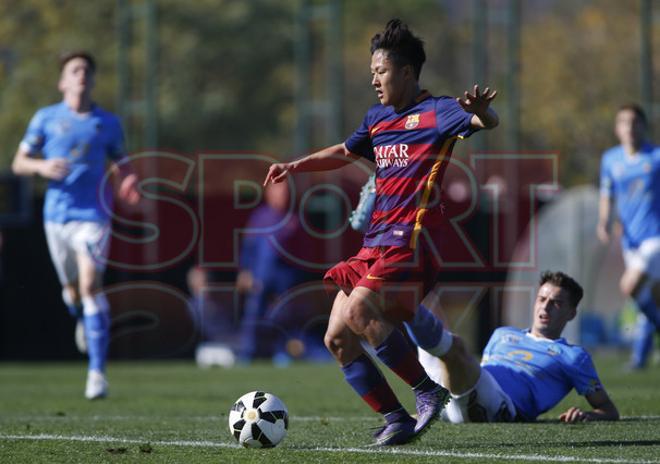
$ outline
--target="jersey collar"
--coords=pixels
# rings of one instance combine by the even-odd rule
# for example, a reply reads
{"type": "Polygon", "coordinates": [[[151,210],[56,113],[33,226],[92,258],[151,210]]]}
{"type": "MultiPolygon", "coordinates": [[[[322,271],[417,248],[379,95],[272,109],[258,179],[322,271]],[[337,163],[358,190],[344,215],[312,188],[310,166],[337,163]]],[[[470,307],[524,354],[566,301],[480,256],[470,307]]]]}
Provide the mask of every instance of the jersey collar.
{"type": "Polygon", "coordinates": [[[534,335],[531,333],[531,328],[530,330],[529,328],[525,330],[525,335],[530,338],[536,341],[551,342],[567,343],[566,342],[566,340],[562,337],[555,339],[551,339],[543,337],[539,337],[534,335]]]}
{"type": "Polygon", "coordinates": [[[429,98],[432,96],[431,94],[428,90],[424,89],[423,88],[415,99],[415,103],[420,103],[428,98],[429,98]]]}

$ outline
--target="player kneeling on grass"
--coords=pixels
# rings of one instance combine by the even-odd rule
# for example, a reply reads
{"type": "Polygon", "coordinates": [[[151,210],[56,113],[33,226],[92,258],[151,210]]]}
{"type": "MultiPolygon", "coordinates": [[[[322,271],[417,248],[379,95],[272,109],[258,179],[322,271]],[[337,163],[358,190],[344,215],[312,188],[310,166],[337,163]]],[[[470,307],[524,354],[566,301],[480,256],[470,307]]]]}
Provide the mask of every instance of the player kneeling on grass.
{"type": "Polygon", "coordinates": [[[437,357],[420,348],[419,357],[430,377],[450,390],[451,398],[442,418],[453,423],[484,422],[532,421],[555,406],[573,389],[585,397],[593,409],[589,412],[573,406],[559,416],[560,421],[567,423],[598,420],[617,420],[619,416],[617,409],[602,386],[589,353],[582,347],[570,344],[560,336],[566,324],[575,317],[578,304],[583,295],[583,290],[575,280],[560,272],[544,272],[541,276],[539,289],[535,300],[532,328],[499,327],[492,335],[484,351],[481,363],[469,353],[461,339],[448,331],[443,331],[445,354],[437,357]]]}

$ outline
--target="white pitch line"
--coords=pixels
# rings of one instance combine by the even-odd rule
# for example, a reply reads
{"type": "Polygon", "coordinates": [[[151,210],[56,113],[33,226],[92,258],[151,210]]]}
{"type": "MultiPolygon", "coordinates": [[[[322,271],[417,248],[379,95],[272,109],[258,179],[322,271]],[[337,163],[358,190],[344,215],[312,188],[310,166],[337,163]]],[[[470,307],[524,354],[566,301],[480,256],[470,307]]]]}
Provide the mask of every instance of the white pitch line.
{"type": "MultiPolygon", "coordinates": [[[[106,416],[100,415],[94,415],[90,416],[82,415],[53,415],[31,415],[9,416],[0,419],[0,422],[7,422],[20,420],[25,421],[33,420],[38,421],[42,420],[49,421],[83,420],[102,421],[120,421],[143,420],[147,421],[164,420],[181,420],[204,421],[226,420],[226,417],[218,415],[210,416],[150,416],[110,415],[106,416]]],[[[321,421],[338,422],[359,422],[378,421],[379,417],[375,415],[373,416],[349,416],[345,417],[331,416],[290,416],[290,421],[310,422],[321,421]]]]}
{"type": "MultiPolygon", "coordinates": [[[[43,420],[64,421],[68,419],[72,420],[115,421],[146,420],[144,421],[165,420],[183,420],[204,421],[225,420],[224,416],[217,415],[201,416],[175,416],[113,415],[93,415],[89,416],[83,415],[61,415],[53,414],[51,415],[30,415],[8,416],[0,418],[0,422],[8,422],[14,420],[43,420]]],[[[344,417],[336,416],[290,416],[291,421],[311,422],[320,421],[339,422],[350,421],[361,422],[378,421],[379,417],[375,415],[371,416],[348,416],[344,417]]],[[[660,420],[660,415],[642,415],[640,416],[620,416],[624,420],[630,420],[649,421],[660,420]]]]}
{"type": "MultiPolygon", "coordinates": [[[[287,448],[292,451],[310,452],[343,453],[370,454],[378,453],[383,454],[405,456],[432,457],[449,457],[461,459],[502,460],[524,460],[534,462],[544,461],[551,462],[586,462],[600,464],[658,464],[660,461],[654,460],[634,460],[611,458],[588,458],[572,456],[551,456],[535,454],[531,455],[472,453],[473,452],[463,453],[447,451],[427,451],[402,448],[391,448],[387,449],[370,447],[362,448],[335,448],[323,447],[311,448],[287,448]]],[[[147,439],[140,440],[106,436],[83,436],[75,435],[71,436],[46,434],[30,435],[6,435],[0,434],[0,440],[17,440],[89,442],[106,443],[137,444],[148,443],[152,445],[211,448],[242,449],[239,445],[209,441],[191,441],[181,440],[167,441],[161,440],[155,441],[147,439]]]]}

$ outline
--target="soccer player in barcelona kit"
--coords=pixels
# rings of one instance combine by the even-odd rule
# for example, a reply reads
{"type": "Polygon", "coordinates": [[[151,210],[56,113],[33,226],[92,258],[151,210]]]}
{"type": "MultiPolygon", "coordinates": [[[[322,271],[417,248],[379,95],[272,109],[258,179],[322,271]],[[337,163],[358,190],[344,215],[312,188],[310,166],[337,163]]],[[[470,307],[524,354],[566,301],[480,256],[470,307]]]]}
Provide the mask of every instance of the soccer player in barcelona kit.
{"type": "Polygon", "coordinates": [[[468,351],[460,338],[454,335],[449,351],[440,358],[419,348],[420,360],[431,377],[451,390],[451,400],[442,414],[443,418],[453,423],[483,422],[532,421],[556,405],[573,389],[586,398],[592,408],[589,412],[573,406],[559,416],[560,421],[567,423],[600,420],[618,420],[618,412],[601,383],[589,354],[584,348],[570,344],[560,336],[566,324],[575,317],[578,305],[583,295],[582,287],[570,277],[560,272],[545,272],[541,276],[533,311],[533,321],[530,330],[511,327],[499,327],[492,335],[483,353],[481,364],[468,351]]]}
{"type": "MultiPolygon", "coordinates": [[[[338,169],[360,158],[372,161],[376,166],[376,194],[375,209],[361,249],[357,255],[333,267],[324,278],[339,289],[333,305],[325,338],[326,345],[340,365],[347,382],[372,409],[385,417],[385,425],[375,433],[376,445],[396,445],[406,443],[419,436],[438,415],[448,396],[448,392],[429,379],[403,335],[395,326],[401,321],[415,319],[417,305],[411,305],[392,290],[384,299],[384,293],[411,282],[419,283],[420,294],[428,293],[435,282],[435,266],[422,235],[436,237],[443,221],[441,204],[434,196],[434,189],[440,185],[455,142],[479,129],[495,127],[499,120],[489,106],[496,92],[480,92],[477,86],[462,99],[435,97],[419,87],[419,75],[425,59],[423,44],[400,20],[391,20],[383,32],[372,37],[371,48],[372,83],[380,103],[369,109],[361,126],[343,143],[332,146],[290,163],[276,163],[271,166],[263,184],[281,182],[291,173],[338,169]],[[374,362],[362,348],[361,339],[370,344],[382,362],[413,388],[416,398],[417,420],[413,419],[404,409],[374,362]]],[[[418,324],[418,336],[424,338],[426,325],[418,324]]],[[[428,329],[437,330],[437,323],[428,329]]]]}
{"type": "Polygon", "coordinates": [[[647,120],[642,108],[635,104],[628,104],[620,108],[615,117],[615,133],[621,144],[607,150],[602,157],[601,168],[599,220],[596,233],[602,242],[607,243],[610,237],[610,221],[615,203],[622,230],[622,247],[626,269],[620,281],[621,292],[634,299],[647,320],[641,336],[634,344],[632,368],[643,367],[653,346],[653,331],[660,333],[660,313],[658,306],[660,271],[660,149],[646,140],[647,120]]]}
{"type": "Polygon", "coordinates": [[[140,197],[136,188],[138,179],[127,164],[122,127],[117,117],[94,104],[91,98],[95,74],[95,60],[89,53],[81,51],[64,55],[60,61],[61,69],[58,87],[63,96],[62,102],[40,109],[33,117],[13,161],[12,168],[17,175],[39,175],[49,180],[44,207],[44,226],[50,254],[62,287],[62,297],[72,316],[79,318],[79,326],[84,328],[84,344],[89,356],[89,364],[85,394],[89,400],[106,396],[108,384],[104,375],[109,337],[109,304],[100,288],[108,249],[111,200],[111,191],[101,188],[108,159],[112,162],[120,178],[119,197],[130,204],[136,204],[140,197]]]}

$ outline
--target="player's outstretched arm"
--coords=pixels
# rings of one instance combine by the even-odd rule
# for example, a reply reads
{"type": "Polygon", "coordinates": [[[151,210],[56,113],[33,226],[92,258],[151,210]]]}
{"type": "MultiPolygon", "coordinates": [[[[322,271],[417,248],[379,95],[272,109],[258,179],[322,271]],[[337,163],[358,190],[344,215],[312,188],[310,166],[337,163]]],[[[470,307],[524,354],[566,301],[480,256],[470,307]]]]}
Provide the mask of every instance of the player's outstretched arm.
{"type": "Polygon", "coordinates": [[[12,163],[12,170],[14,174],[27,176],[37,174],[45,178],[53,180],[61,180],[69,174],[69,166],[67,161],[63,158],[47,159],[42,159],[32,158],[26,149],[19,147],[12,163]]]}
{"type": "Polygon", "coordinates": [[[577,407],[570,408],[559,416],[559,421],[566,423],[573,423],[585,421],[611,421],[619,419],[619,414],[616,407],[607,394],[605,390],[601,390],[585,396],[587,400],[593,409],[590,411],[584,411],[577,407]]]}
{"type": "Polygon", "coordinates": [[[337,169],[349,164],[358,159],[358,156],[348,151],[343,143],[326,148],[295,161],[287,163],[276,163],[271,165],[263,184],[265,186],[269,183],[278,183],[284,180],[287,175],[297,172],[304,172],[325,171],[337,169]]]}
{"type": "Polygon", "coordinates": [[[496,89],[491,91],[489,87],[484,88],[483,94],[479,89],[479,86],[475,84],[472,93],[465,91],[463,98],[456,98],[457,101],[465,111],[473,114],[471,121],[471,126],[475,129],[491,129],[495,127],[499,124],[499,118],[495,112],[490,106],[491,102],[495,99],[497,93],[496,89]]]}

